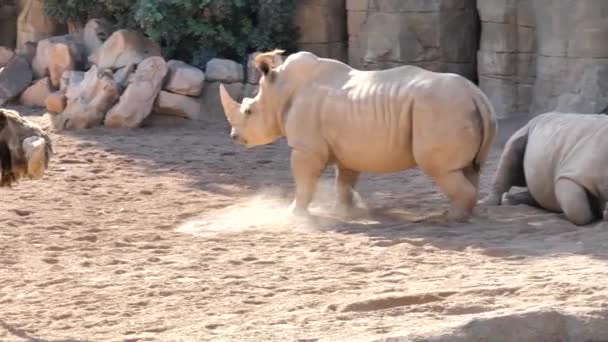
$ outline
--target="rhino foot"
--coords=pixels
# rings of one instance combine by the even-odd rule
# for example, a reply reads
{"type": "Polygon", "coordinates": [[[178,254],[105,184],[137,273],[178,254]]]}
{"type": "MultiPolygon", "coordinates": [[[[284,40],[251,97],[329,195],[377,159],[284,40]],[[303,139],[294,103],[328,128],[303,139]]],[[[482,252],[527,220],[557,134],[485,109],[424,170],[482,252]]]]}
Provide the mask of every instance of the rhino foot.
{"type": "Polygon", "coordinates": [[[478,205],[491,206],[496,206],[501,205],[502,200],[502,196],[498,194],[493,193],[488,195],[484,198],[478,201],[478,205]]]}

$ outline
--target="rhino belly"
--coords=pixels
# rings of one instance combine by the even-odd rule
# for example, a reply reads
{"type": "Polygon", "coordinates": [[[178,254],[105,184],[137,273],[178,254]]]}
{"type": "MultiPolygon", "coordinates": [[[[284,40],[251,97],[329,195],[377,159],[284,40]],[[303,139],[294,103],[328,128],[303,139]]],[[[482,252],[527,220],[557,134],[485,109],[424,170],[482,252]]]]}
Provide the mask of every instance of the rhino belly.
{"type": "Polygon", "coordinates": [[[334,144],[332,151],[335,159],[344,167],[361,172],[376,173],[388,173],[402,171],[416,166],[410,150],[405,144],[395,144],[393,145],[365,139],[359,139],[347,144],[345,143],[334,144]]]}

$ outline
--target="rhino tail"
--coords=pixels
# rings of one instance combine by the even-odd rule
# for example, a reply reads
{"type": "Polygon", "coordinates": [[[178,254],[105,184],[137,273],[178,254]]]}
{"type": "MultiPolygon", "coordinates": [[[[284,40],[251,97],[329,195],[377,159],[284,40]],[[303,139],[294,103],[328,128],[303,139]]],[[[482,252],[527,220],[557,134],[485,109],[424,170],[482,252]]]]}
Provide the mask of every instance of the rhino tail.
{"type": "Polygon", "coordinates": [[[481,89],[477,88],[474,84],[470,83],[470,87],[474,89],[474,101],[478,110],[476,111],[480,117],[480,120],[482,124],[482,140],[479,148],[473,162],[473,166],[478,173],[484,164],[488,155],[495,138],[498,125],[494,109],[488,98],[481,89]]]}

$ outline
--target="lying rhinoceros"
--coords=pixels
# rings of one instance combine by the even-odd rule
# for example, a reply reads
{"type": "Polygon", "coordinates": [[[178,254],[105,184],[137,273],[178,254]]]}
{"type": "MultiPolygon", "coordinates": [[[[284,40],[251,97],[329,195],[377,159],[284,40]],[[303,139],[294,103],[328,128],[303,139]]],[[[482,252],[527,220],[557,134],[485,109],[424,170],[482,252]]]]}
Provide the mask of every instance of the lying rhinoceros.
{"type": "Polygon", "coordinates": [[[456,74],[431,72],[414,66],[404,66],[382,71],[359,71],[339,61],[320,57],[308,52],[296,52],[281,62],[281,49],[258,55],[254,63],[262,75],[258,92],[255,98],[245,98],[240,104],[231,98],[224,87],[220,86],[221,99],[226,117],[232,127],[231,136],[233,140],[247,147],[268,144],[281,137],[286,137],[291,150],[291,166],[296,185],[295,199],[291,207],[294,214],[306,215],[320,175],[328,164],[335,164],[338,204],[343,209],[353,209],[353,188],[361,172],[388,173],[418,167],[435,181],[450,200],[450,209],[441,216],[450,221],[467,221],[477,203],[477,190],[479,174],[496,134],[497,124],[492,106],[485,95],[471,82],[456,74]]]}
{"type": "Polygon", "coordinates": [[[22,117],[15,111],[0,108],[0,169],[1,173],[0,182],[0,187],[4,187],[9,186],[20,179],[25,177],[36,179],[41,178],[48,167],[49,160],[52,153],[52,143],[49,137],[42,129],[32,122],[22,117]]]}
{"type": "Polygon", "coordinates": [[[526,187],[529,191],[507,197],[513,203],[523,203],[541,207],[552,212],[563,212],[568,220],[578,225],[584,225],[601,217],[608,197],[608,157],[608,116],[595,114],[579,114],[551,112],[536,116],[509,138],[500,159],[489,195],[479,202],[485,205],[500,205],[504,194],[513,186],[526,187]]]}

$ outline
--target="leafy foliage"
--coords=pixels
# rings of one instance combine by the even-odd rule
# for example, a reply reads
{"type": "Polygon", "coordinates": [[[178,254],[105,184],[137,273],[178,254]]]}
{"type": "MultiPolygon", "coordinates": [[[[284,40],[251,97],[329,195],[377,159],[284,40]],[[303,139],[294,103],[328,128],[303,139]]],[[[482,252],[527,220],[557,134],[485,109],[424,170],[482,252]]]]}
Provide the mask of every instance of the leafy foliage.
{"type": "Polygon", "coordinates": [[[90,18],[103,16],[123,27],[138,29],[161,45],[166,56],[186,60],[199,67],[203,67],[209,59],[216,57],[231,58],[244,63],[249,52],[278,48],[294,52],[299,34],[297,27],[293,23],[296,0],[96,0],[45,0],[45,9],[47,14],[63,22],[76,19],[84,21],[90,18]]]}

